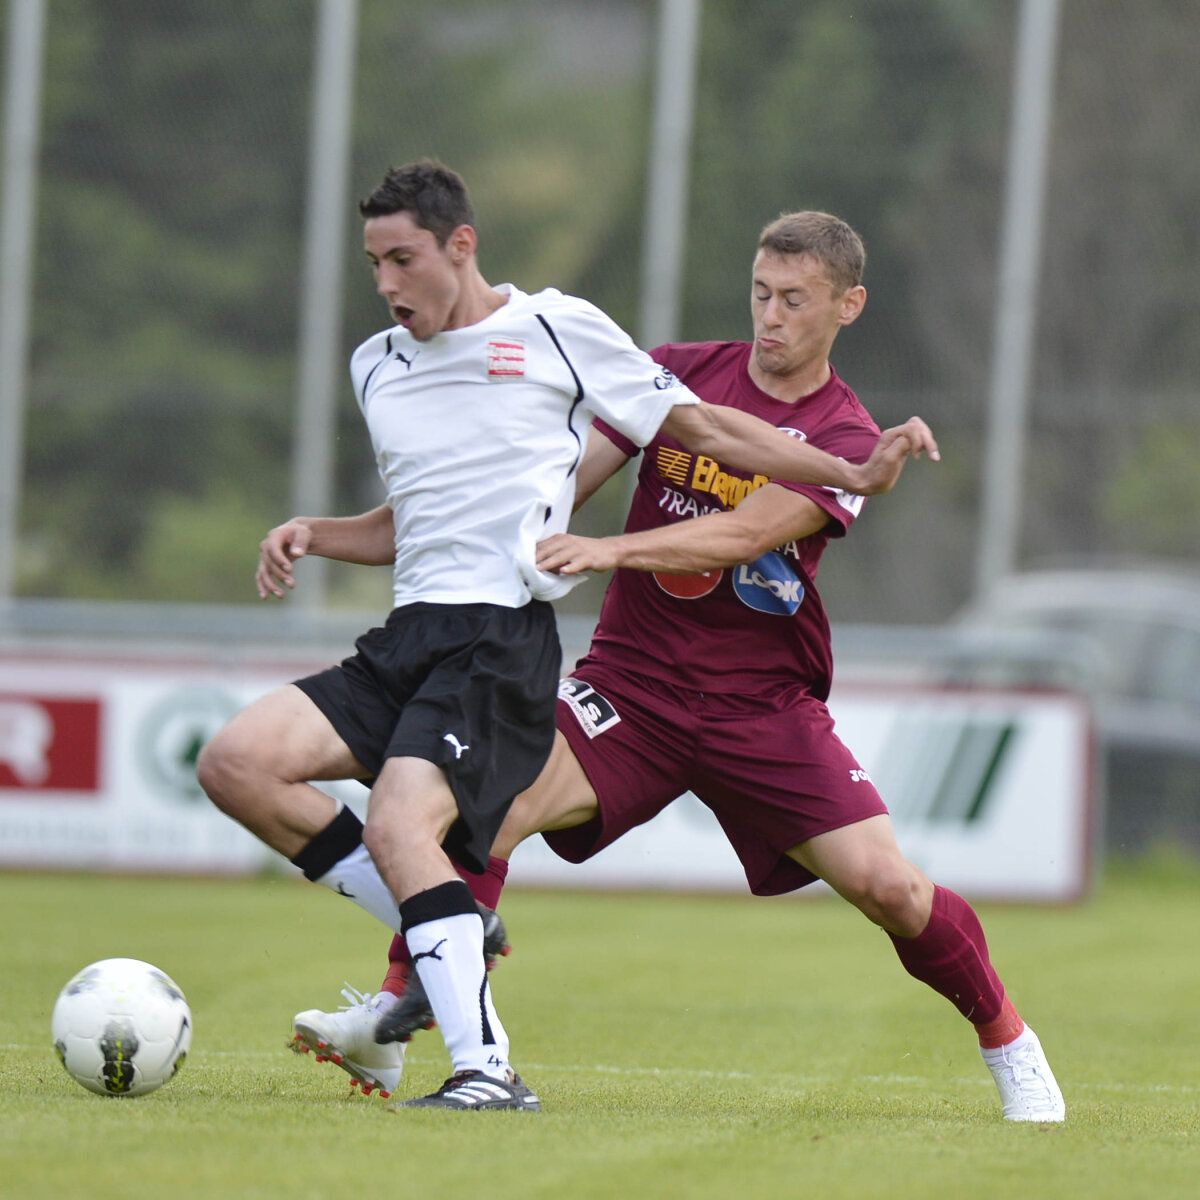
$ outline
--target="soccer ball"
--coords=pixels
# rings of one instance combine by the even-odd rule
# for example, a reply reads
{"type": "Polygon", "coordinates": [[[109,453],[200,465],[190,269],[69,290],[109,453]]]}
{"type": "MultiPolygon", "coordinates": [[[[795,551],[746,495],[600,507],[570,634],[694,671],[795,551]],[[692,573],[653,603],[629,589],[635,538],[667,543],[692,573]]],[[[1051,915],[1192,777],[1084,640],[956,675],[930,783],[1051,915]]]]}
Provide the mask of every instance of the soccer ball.
{"type": "Polygon", "coordinates": [[[192,1024],[191,1012],[182,991],[163,971],[143,961],[126,958],[103,959],[84,968],[69,981],[58,996],[52,1015],[52,1031],[55,1048],[66,1071],[82,1086],[101,1095],[138,1096],[152,1092],[172,1078],[182,1064],[191,1044],[192,1024]]]}

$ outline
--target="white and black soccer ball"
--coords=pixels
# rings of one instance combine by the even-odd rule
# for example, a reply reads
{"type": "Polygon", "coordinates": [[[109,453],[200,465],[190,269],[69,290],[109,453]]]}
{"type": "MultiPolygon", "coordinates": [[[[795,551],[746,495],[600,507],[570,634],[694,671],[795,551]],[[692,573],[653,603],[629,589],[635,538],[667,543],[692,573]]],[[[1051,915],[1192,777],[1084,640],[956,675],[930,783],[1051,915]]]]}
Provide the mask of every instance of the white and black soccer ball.
{"type": "Polygon", "coordinates": [[[189,1051],[192,1034],[192,1014],[182,990],[162,970],[137,959],[113,958],[92,963],[73,977],[60,992],[51,1017],[54,1045],[66,1071],[85,1088],[102,1095],[139,1096],[154,1091],[175,1075],[189,1051]]]}

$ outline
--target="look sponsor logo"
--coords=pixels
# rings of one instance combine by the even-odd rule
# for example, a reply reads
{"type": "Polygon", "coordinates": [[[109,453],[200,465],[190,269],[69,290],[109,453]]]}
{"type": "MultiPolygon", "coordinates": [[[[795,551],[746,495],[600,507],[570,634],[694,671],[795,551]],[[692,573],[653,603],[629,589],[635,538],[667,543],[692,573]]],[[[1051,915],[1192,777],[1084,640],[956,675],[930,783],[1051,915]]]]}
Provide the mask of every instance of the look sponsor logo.
{"type": "Polygon", "coordinates": [[[804,586],[782,554],[772,551],[751,563],[732,568],[734,590],[739,599],[750,608],[767,614],[792,616],[799,608],[804,596],[804,586]]]}

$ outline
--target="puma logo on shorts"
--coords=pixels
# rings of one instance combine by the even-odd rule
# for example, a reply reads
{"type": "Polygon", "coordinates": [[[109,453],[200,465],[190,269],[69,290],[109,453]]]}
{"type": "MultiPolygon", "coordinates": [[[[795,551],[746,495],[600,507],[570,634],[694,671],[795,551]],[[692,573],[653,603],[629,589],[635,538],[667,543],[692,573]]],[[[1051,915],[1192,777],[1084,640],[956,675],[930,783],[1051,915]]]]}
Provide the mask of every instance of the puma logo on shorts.
{"type": "Polygon", "coordinates": [[[443,735],[443,741],[451,744],[455,751],[455,756],[456,760],[461,759],[464,752],[470,749],[470,746],[462,744],[453,733],[447,733],[443,735]]]}

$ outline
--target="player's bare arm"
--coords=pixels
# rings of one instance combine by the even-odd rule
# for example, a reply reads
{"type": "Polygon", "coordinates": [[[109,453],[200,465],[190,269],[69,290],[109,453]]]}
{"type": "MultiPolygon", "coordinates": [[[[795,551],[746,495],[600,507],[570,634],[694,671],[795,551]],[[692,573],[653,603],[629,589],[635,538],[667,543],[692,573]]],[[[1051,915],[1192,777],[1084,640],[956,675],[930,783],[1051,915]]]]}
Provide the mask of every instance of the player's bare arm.
{"type": "Polygon", "coordinates": [[[825,511],[810,499],[776,484],[769,484],[751,494],[734,509],[646,530],[604,538],[590,538],[569,534],[557,534],[538,544],[538,569],[564,574],[608,571],[621,567],[638,570],[690,574],[746,563],[779,546],[821,531],[829,519],[825,511]]]}
{"type": "Polygon", "coordinates": [[[364,565],[385,565],[393,562],[395,554],[393,517],[389,506],[385,504],[355,517],[327,518],[296,517],[272,529],[260,544],[255,583],[260,598],[283,598],[285,588],[295,588],[294,565],[301,556],[314,555],[364,565]]]}
{"type": "Polygon", "coordinates": [[[935,461],[939,456],[935,440],[927,425],[919,418],[912,418],[904,425],[885,432],[866,464],[851,464],[780,432],[773,426],[745,412],[722,405],[703,404],[674,406],[663,423],[663,430],[695,452],[704,454],[738,468],[792,481],[833,487],[860,495],[872,495],[888,491],[895,485],[907,457],[927,453],[935,461]]]}
{"type": "Polygon", "coordinates": [[[590,430],[586,449],[576,477],[576,489],[573,511],[577,510],[588,499],[610,478],[629,461],[628,456],[598,429],[594,427],[590,430]]]}

